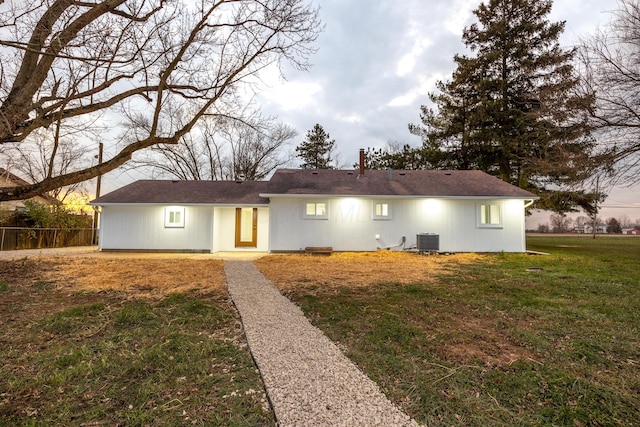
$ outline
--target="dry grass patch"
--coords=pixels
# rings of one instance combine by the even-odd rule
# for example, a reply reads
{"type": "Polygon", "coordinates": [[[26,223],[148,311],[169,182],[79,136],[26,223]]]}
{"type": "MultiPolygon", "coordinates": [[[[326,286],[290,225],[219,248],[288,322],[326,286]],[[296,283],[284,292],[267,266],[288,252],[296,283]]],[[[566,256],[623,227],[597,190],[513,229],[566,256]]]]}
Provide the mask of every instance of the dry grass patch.
{"type": "Polygon", "coordinates": [[[158,259],[131,259],[127,258],[111,259],[85,258],[57,258],[52,260],[43,259],[42,262],[51,262],[53,268],[45,272],[44,280],[55,280],[59,288],[77,291],[118,291],[128,293],[131,297],[150,298],[160,298],[172,293],[181,293],[195,290],[204,293],[223,290],[226,285],[223,269],[223,260],[158,259]]]}
{"type": "Polygon", "coordinates": [[[470,263],[481,259],[483,255],[473,254],[460,254],[445,256],[422,256],[410,253],[381,251],[373,253],[335,253],[330,256],[294,255],[275,255],[261,258],[254,263],[278,288],[283,290],[300,289],[321,286],[325,289],[338,288],[347,286],[366,287],[379,283],[400,283],[433,282],[435,274],[446,274],[450,266],[470,263]]]}
{"type": "Polygon", "coordinates": [[[468,316],[461,313],[456,318],[447,319],[449,329],[457,331],[450,341],[443,343],[437,353],[443,360],[459,364],[471,364],[480,361],[484,367],[505,367],[522,360],[536,362],[541,356],[524,347],[505,331],[497,327],[495,318],[486,315],[468,316]]]}

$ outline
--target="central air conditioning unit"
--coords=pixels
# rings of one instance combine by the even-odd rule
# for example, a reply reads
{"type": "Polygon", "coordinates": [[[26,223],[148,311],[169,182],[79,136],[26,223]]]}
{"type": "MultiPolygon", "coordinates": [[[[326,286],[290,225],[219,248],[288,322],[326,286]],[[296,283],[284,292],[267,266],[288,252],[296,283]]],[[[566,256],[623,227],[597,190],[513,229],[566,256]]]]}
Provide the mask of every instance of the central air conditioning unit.
{"type": "Polygon", "coordinates": [[[417,244],[417,250],[420,252],[439,252],[439,235],[430,233],[419,233],[416,240],[417,244]]]}

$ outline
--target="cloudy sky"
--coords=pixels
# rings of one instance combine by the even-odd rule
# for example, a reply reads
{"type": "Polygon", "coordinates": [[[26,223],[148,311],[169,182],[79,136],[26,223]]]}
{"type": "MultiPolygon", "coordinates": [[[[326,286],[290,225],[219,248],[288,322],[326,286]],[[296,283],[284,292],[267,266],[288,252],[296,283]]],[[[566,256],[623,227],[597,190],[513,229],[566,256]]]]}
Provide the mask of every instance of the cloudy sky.
{"type": "MultiPolygon", "coordinates": [[[[435,91],[435,81],[449,78],[454,69],[453,56],[465,50],[461,40],[463,28],[476,21],[472,11],[480,4],[479,0],[321,0],[314,0],[319,4],[321,17],[326,28],[315,43],[318,51],[311,59],[313,66],[308,72],[284,68],[286,81],[279,79],[275,68],[263,76],[267,86],[256,99],[264,112],[275,116],[294,127],[300,133],[293,146],[300,143],[308,130],[318,123],[335,139],[342,166],[350,166],[356,161],[358,148],[383,147],[390,141],[419,145],[420,139],[408,133],[407,124],[419,122],[420,105],[427,101],[427,93],[435,91]]],[[[567,22],[562,44],[569,47],[611,18],[609,12],[617,7],[617,0],[555,0],[550,20],[567,22]]],[[[627,191],[616,190],[616,198],[610,198],[610,202],[626,207],[639,200],[627,191]]],[[[633,218],[640,217],[640,208],[626,212],[633,218]]],[[[116,182],[128,178],[115,173],[112,177],[116,182]]],[[[607,215],[619,215],[620,209],[607,215]]]]}
{"type": "MultiPolygon", "coordinates": [[[[454,69],[453,56],[465,52],[461,39],[463,28],[476,21],[472,11],[480,4],[479,0],[344,0],[319,0],[321,17],[326,26],[316,45],[318,51],[312,58],[313,67],[307,72],[285,69],[286,82],[275,77],[267,78],[270,87],[263,91],[258,99],[265,111],[292,125],[299,133],[297,144],[302,141],[306,132],[319,122],[335,141],[341,162],[348,167],[357,161],[358,148],[383,147],[390,141],[419,145],[420,139],[408,133],[407,124],[419,122],[420,106],[427,102],[427,93],[435,91],[435,81],[448,79],[454,69]]],[[[617,4],[617,0],[555,0],[551,16],[551,21],[567,21],[561,44],[572,47],[582,37],[608,22],[617,4]]],[[[626,215],[632,219],[640,218],[640,201],[635,190],[614,189],[602,211],[604,217],[626,215]]],[[[546,221],[549,213],[544,213],[528,219],[530,228],[546,221]]]]}
{"type": "MultiPolygon", "coordinates": [[[[389,140],[419,145],[420,139],[408,133],[407,123],[419,123],[420,105],[426,103],[428,93],[435,91],[435,81],[448,79],[454,69],[453,56],[464,51],[461,37],[463,28],[476,21],[472,11],[480,4],[479,0],[385,0],[319,0],[321,18],[327,27],[316,43],[318,51],[311,59],[313,67],[307,72],[285,69],[286,81],[282,82],[273,76],[267,79],[270,87],[261,93],[259,100],[264,110],[277,116],[297,129],[302,140],[307,130],[320,123],[335,141],[343,161],[349,165],[356,161],[358,148],[383,147],[389,140]]],[[[616,0],[556,0],[551,17],[553,21],[566,20],[566,28],[562,44],[573,45],[579,36],[590,33],[598,23],[605,23],[609,18],[607,11],[616,7],[616,0]]]]}

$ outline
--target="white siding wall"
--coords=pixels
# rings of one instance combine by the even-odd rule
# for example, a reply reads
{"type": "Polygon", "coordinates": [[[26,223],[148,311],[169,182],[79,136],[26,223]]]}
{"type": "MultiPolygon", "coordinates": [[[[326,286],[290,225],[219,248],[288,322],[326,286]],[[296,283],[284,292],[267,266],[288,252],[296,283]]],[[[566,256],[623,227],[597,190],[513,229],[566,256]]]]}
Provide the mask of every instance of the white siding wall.
{"type": "Polygon", "coordinates": [[[406,236],[407,245],[416,245],[416,233],[434,233],[440,235],[440,250],[448,252],[520,252],[525,251],[524,200],[494,200],[394,199],[335,198],[331,199],[295,198],[284,198],[272,197],[270,204],[270,251],[301,250],[308,246],[329,246],[338,251],[375,251],[379,246],[387,246],[400,243],[402,236],[406,236]],[[502,226],[498,228],[479,228],[479,204],[498,204],[502,205],[502,226]],[[327,219],[304,219],[304,206],[307,201],[328,201],[329,211],[327,219]],[[374,201],[389,203],[391,210],[391,220],[373,219],[373,205],[374,201]],[[381,238],[376,240],[376,234],[381,238]]]}
{"type": "Polygon", "coordinates": [[[185,207],[185,228],[165,228],[164,221],[165,206],[104,206],[101,214],[100,245],[102,249],[192,250],[223,251],[297,251],[309,246],[330,246],[339,251],[374,251],[378,248],[398,244],[405,235],[408,246],[416,244],[416,233],[434,233],[440,235],[440,250],[448,252],[521,252],[525,250],[524,200],[497,200],[381,199],[345,198],[322,199],[272,197],[269,208],[258,208],[258,240],[256,248],[235,248],[235,207],[185,207]],[[502,205],[502,225],[498,228],[483,228],[478,225],[479,204],[498,204],[502,205]],[[305,219],[304,210],[306,201],[328,201],[328,219],[305,219]],[[391,210],[391,219],[373,219],[374,202],[388,203],[391,210]]]}
{"type": "Polygon", "coordinates": [[[185,206],[185,228],[165,228],[165,206],[103,206],[100,218],[100,248],[105,249],[117,249],[134,250],[138,249],[151,250],[203,250],[210,251],[212,247],[212,211],[212,207],[203,207],[185,206]]]}

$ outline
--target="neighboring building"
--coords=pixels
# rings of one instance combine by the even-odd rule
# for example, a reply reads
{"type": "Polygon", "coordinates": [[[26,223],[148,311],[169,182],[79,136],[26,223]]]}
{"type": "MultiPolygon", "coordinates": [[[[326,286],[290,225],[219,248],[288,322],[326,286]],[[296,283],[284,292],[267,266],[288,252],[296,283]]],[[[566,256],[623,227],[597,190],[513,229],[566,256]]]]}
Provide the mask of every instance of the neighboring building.
{"type": "Polygon", "coordinates": [[[138,181],[96,199],[90,204],[101,207],[100,246],[102,250],[187,251],[209,252],[228,251],[300,251],[307,247],[330,247],[335,251],[372,251],[399,245],[405,240],[404,248],[416,245],[417,235],[423,233],[438,234],[440,252],[525,252],[525,206],[537,198],[533,194],[479,171],[417,171],[359,170],[305,170],[283,169],[276,171],[270,181],[166,181],[148,180],[138,181]]]}
{"type": "MultiPolygon", "coordinates": [[[[575,226],[573,230],[575,233],[584,234],[593,234],[594,229],[592,224],[585,224],[583,225],[575,226]]],[[[607,228],[606,224],[603,223],[599,223],[596,228],[596,233],[599,234],[607,234],[607,228]]]]}
{"type": "MultiPolygon", "coordinates": [[[[8,171],[0,167],[0,187],[15,187],[21,185],[29,185],[30,183],[8,171]]],[[[18,200],[14,201],[4,201],[0,202],[0,211],[10,211],[12,212],[24,207],[24,200],[18,200]]],[[[49,206],[50,205],[57,205],[61,202],[55,198],[48,195],[43,195],[41,196],[37,196],[30,199],[40,204],[49,206]]]]}
{"type": "Polygon", "coordinates": [[[625,235],[640,235],[640,230],[633,228],[627,228],[622,230],[622,234],[625,235]]]}

